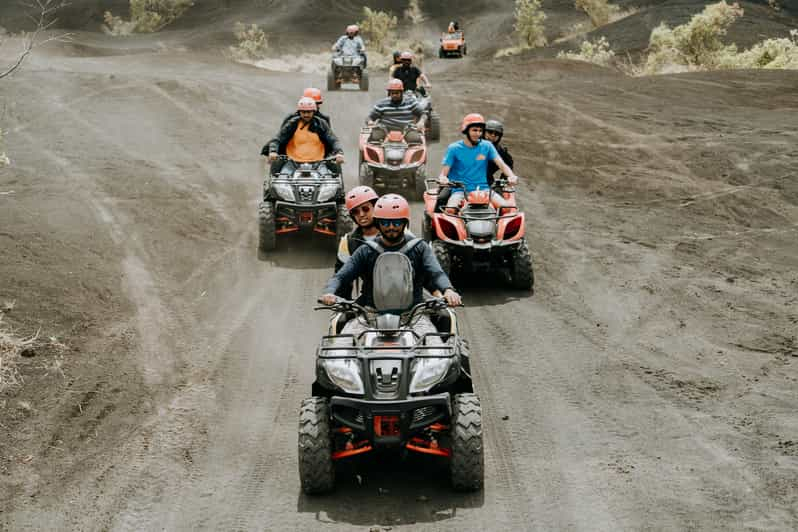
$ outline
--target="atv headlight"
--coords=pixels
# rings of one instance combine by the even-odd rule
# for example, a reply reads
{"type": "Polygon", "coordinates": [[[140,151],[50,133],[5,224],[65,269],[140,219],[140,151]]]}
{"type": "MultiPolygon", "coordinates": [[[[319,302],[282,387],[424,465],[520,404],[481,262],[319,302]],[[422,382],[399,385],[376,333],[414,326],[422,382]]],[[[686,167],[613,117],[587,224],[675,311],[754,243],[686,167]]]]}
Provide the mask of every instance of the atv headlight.
{"type": "Polygon", "coordinates": [[[286,183],[273,183],[272,187],[276,195],[282,199],[288,201],[295,201],[295,197],[294,193],[293,188],[290,184],[286,183]]]}
{"type": "Polygon", "coordinates": [[[319,190],[318,197],[318,201],[321,202],[327,201],[333,198],[336,194],[338,190],[338,186],[337,183],[325,183],[320,185],[319,190]]]}
{"type": "Polygon", "coordinates": [[[364,394],[364,388],[362,379],[360,373],[360,364],[358,360],[353,358],[340,358],[338,359],[325,359],[321,360],[321,364],[330,380],[334,384],[347,393],[354,394],[364,394]]]}
{"type": "Polygon", "coordinates": [[[425,392],[441,381],[447,373],[452,362],[452,358],[424,357],[426,358],[416,358],[413,363],[411,368],[412,378],[409,391],[411,394],[425,392]]]}

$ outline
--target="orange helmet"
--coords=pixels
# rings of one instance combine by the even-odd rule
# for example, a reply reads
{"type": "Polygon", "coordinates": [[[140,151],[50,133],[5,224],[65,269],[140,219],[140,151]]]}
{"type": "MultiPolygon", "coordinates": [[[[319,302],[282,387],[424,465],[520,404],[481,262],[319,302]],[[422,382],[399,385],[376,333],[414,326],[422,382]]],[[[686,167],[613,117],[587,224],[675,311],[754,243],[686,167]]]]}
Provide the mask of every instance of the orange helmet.
{"type": "Polygon", "coordinates": [[[402,81],[394,78],[395,79],[390,79],[386,87],[387,92],[388,91],[404,91],[404,86],[402,81]]]}
{"type": "Polygon", "coordinates": [[[470,113],[464,117],[462,122],[461,129],[462,134],[466,134],[468,129],[472,126],[478,126],[485,127],[485,119],[481,114],[477,113],[470,113]]]}
{"type": "Polygon", "coordinates": [[[372,188],[367,186],[358,186],[347,192],[345,199],[345,206],[348,212],[349,211],[367,202],[377,202],[378,196],[372,188]]]}
{"type": "Polygon", "coordinates": [[[313,99],[309,97],[304,96],[300,98],[297,104],[297,110],[302,111],[316,111],[317,107],[316,103],[313,99]]]}
{"type": "Polygon", "coordinates": [[[414,56],[413,55],[410,51],[403,51],[400,56],[400,60],[407,60],[412,61],[414,56]]]}
{"type": "Polygon", "coordinates": [[[356,25],[352,24],[347,26],[346,31],[347,34],[352,33],[356,34],[357,33],[359,32],[359,27],[356,25]]]}
{"type": "Polygon", "coordinates": [[[318,104],[323,103],[323,99],[321,90],[317,88],[306,88],[303,93],[303,97],[307,97],[311,98],[318,104]]]}
{"type": "Polygon", "coordinates": [[[399,195],[391,193],[383,196],[378,199],[375,207],[374,218],[385,220],[399,220],[403,219],[409,223],[410,219],[410,208],[406,199],[399,195]]]}

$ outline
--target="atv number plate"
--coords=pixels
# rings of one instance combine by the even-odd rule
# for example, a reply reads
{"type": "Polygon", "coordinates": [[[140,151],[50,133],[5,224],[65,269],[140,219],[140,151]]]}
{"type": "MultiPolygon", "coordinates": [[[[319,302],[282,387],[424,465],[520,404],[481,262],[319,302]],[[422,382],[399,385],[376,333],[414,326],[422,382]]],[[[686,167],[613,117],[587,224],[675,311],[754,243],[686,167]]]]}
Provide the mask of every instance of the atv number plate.
{"type": "Polygon", "coordinates": [[[388,415],[386,416],[374,416],[374,433],[376,437],[389,436],[400,436],[399,416],[393,415],[388,415]]]}

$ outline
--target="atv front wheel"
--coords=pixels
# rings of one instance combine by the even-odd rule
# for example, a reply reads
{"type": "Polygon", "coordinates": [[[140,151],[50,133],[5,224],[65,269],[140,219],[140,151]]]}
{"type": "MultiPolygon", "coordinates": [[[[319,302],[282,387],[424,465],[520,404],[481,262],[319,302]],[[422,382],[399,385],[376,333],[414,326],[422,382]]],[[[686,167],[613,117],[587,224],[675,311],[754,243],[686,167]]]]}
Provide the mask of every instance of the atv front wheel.
{"type": "Polygon", "coordinates": [[[336,232],[336,247],[341,239],[354,229],[354,223],[349,214],[349,213],[344,205],[339,205],[337,209],[336,232]]]}
{"type": "Polygon", "coordinates": [[[451,453],[450,470],[452,486],[457,490],[464,491],[475,491],[482,488],[484,480],[484,462],[482,416],[480,401],[477,395],[472,393],[456,394],[453,399],[453,411],[451,425],[451,453]]]}
{"type": "Polygon", "coordinates": [[[422,238],[428,242],[432,242],[433,238],[432,228],[431,217],[425,212],[423,216],[422,225],[422,238]]]}
{"type": "Polygon", "coordinates": [[[444,58],[445,56],[444,50],[441,48],[440,47],[438,54],[439,58],[444,58]]]}
{"type": "Polygon", "coordinates": [[[418,200],[423,201],[424,199],[424,192],[426,192],[426,181],[427,177],[426,170],[424,164],[417,169],[415,177],[415,192],[418,200]]]}
{"type": "Polygon", "coordinates": [[[359,181],[361,185],[371,187],[373,188],[374,184],[374,178],[373,173],[366,162],[360,163],[359,172],[359,181]]]}
{"type": "Polygon", "coordinates": [[[440,141],[440,116],[436,111],[431,111],[430,116],[430,139],[433,141],[440,141]]]}
{"type": "Polygon", "coordinates": [[[327,89],[328,91],[332,91],[337,89],[336,80],[335,74],[333,69],[328,70],[327,79],[327,89]]]}
{"type": "Polygon", "coordinates": [[[361,72],[361,73],[359,85],[359,89],[362,91],[368,91],[369,89],[369,81],[368,72],[364,71],[361,72]]]}
{"type": "Polygon", "coordinates": [[[276,245],[276,229],[274,213],[274,205],[269,201],[264,201],[259,204],[258,212],[259,232],[259,250],[264,251],[270,251],[275,249],[276,245]]]}
{"type": "Polygon", "coordinates": [[[322,397],[311,397],[303,400],[300,409],[298,443],[298,461],[300,481],[303,491],[307,494],[320,494],[333,490],[335,482],[335,469],[332,458],[332,441],[328,400],[322,397]]]}
{"type": "Polygon", "coordinates": [[[521,290],[531,290],[534,285],[534,275],[531,256],[526,240],[524,238],[513,252],[512,259],[512,284],[514,288],[521,290]]]}
{"type": "Polygon", "coordinates": [[[431,246],[434,254],[438,261],[442,269],[447,276],[451,276],[451,271],[452,267],[451,256],[445,243],[441,241],[437,240],[432,242],[431,246]]]}

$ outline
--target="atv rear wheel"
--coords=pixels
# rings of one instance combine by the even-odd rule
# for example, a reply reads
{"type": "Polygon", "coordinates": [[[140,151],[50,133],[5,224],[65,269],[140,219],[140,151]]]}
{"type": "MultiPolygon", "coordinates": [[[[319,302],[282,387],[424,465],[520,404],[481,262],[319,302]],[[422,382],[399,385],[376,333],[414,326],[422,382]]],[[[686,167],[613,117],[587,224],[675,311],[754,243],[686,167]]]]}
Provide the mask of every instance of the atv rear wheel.
{"type": "Polygon", "coordinates": [[[451,256],[445,243],[441,241],[437,240],[432,242],[431,246],[434,254],[438,261],[443,271],[449,276],[451,276],[452,263],[451,262],[451,256]]]}
{"type": "Polygon", "coordinates": [[[258,212],[259,232],[259,251],[270,251],[275,249],[276,245],[276,229],[274,213],[274,206],[272,202],[268,201],[264,201],[259,204],[258,212]]]}
{"type": "Polygon", "coordinates": [[[328,400],[322,397],[311,397],[302,401],[299,418],[298,451],[298,461],[300,481],[303,491],[307,494],[320,494],[333,490],[335,482],[335,469],[332,458],[332,441],[328,400]]]}
{"type": "Polygon", "coordinates": [[[335,74],[333,69],[330,69],[327,74],[327,90],[330,91],[336,90],[338,88],[336,84],[336,79],[335,74]]]}
{"type": "Polygon", "coordinates": [[[354,229],[354,223],[349,214],[349,213],[344,205],[339,205],[337,209],[336,232],[336,248],[342,237],[346,236],[350,232],[354,229]]]}
{"type": "Polygon", "coordinates": [[[368,72],[364,71],[361,72],[361,73],[359,85],[359,89],[362,91],[368,91],[369,89],[369,81],[368,72]]]}
{"type": "Polygon", "coordinates": [[[512,286],[517,289],[522,290],[531,290],[534,285],[534,275],[531,256],[526,240],[522,239],[521,243],[517,246],[513,252],[512,259],[512,286]]]}
{"type": "Polygon", "coordinates": [[[456,394],[453,399],[453,412],[451,424],[451,438],[452,452],[450,464],[450,470],[452,486],[457,490],[464,491],[475,491],[482,488],[484,480],[484,462],[482,416],[480,401],[477,395],[472,393],[456,394]]]}
{"type": "Polygon", "coordinates": [[[431,111],[430,116],[430,139],[433,141],[440,141],[440,116],[436,111],[431,111]]]}

